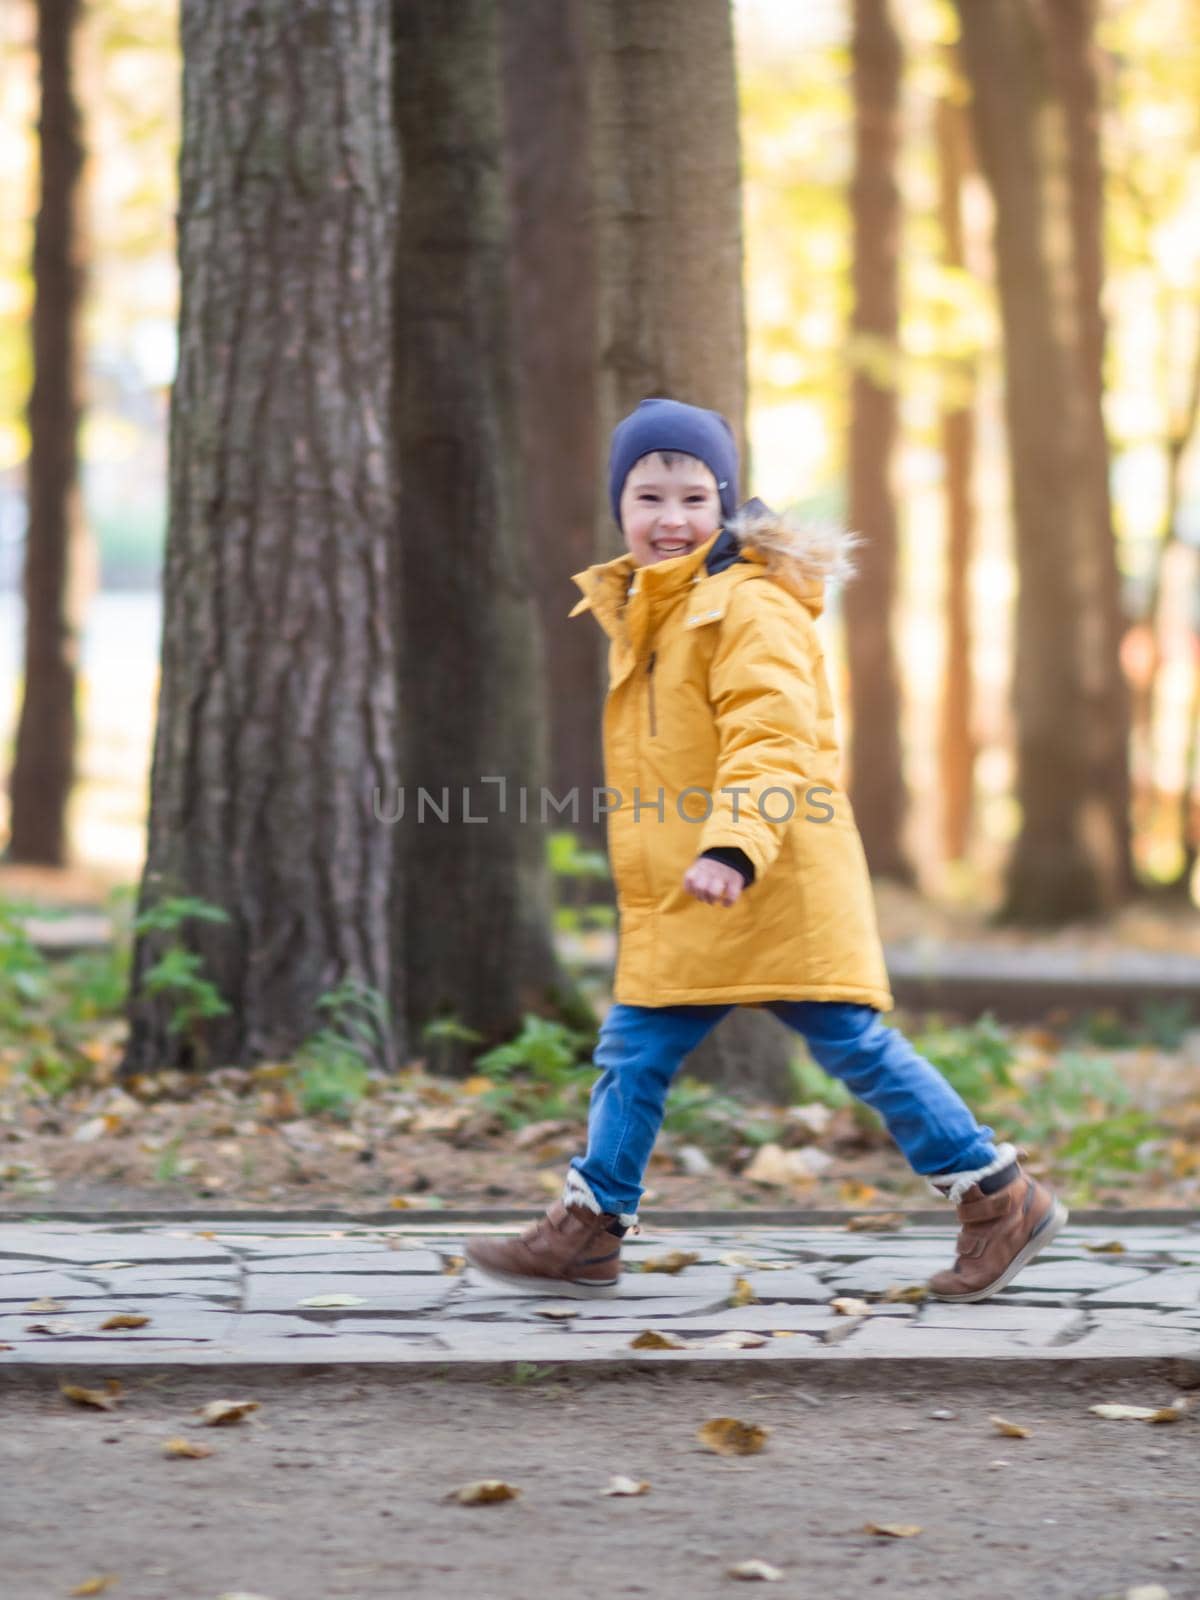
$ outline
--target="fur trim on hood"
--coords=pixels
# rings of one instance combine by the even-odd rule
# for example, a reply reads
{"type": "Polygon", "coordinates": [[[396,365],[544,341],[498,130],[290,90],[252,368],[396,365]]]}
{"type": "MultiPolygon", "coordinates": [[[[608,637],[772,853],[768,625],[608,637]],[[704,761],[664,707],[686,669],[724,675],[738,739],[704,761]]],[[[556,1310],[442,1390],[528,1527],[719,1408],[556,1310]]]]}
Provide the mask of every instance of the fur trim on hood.
{"type": "Polygon", "coordinates": [[[740,546],[758,555],[773,578],[790,588],[802,588],[808,592],[815,582],[846,583],[857,571],[851,553],[866,542],[861,537],[831,525],[798,522],[754,499],[747,502],[726,525],[740,546]]]}

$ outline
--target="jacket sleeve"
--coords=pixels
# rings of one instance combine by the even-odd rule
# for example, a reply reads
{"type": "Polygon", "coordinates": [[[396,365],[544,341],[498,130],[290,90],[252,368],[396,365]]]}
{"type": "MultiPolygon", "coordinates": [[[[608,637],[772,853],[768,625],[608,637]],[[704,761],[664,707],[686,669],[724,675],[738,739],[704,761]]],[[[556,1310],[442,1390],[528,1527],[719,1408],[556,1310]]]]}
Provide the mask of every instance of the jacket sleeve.
{"type": "Polygon", "coordinates": [[[753,865],[756,882],[771,867],[782,845],[785,822],[804,811],[806,787],[813,781],[813,759],[817,750],[818,706],[815,645],[810,618],[797,601],[768,579],[741,583],[720,626],[720,636],[709,670],[709,694],[719,739],[712,812],[699,839],[699,854],[718,847],[742,849],[753,865]]]}

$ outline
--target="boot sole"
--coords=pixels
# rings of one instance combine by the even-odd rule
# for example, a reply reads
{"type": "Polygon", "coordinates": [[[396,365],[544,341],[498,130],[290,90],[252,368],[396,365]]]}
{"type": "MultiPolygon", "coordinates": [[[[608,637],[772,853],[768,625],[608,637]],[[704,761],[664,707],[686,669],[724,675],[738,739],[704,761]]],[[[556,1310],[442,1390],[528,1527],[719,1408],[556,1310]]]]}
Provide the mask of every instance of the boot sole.
{"type": "Polygon", "coordinates": [[[605,1298],[614,1296],[618,1291],[618,1283],[589,1283],[585,1280],[533,1278],[504,1272],[490,1267],[484,1267],[467,1256],[469,1267],[482,1276],[510,1287],[551,1298],[605,1298]]]}
{"type": "Polygon", "coordinates": [[[1069,1210],[1060,1202],[1055,1200],[1051,1210],[1026,1245],[1009,1264],[1001,1275],[989,1285],[966,1294],[949,1295],[932,1292],[930,1297],[944,1303],[966,1303],[984,1300],[1002,1289],[1057,1236],[1069,1218],[1069,1210]]]}

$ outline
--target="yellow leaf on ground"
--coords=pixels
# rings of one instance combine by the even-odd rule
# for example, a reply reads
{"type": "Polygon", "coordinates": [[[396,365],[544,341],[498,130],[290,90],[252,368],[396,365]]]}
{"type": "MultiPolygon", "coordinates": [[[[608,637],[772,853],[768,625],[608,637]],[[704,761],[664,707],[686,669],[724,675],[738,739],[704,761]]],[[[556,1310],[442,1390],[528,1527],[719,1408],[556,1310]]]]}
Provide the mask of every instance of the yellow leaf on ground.
{"type": "Polygon", "coordinates": [[[921,1303],[929,1297],[930,1290],[925,1283],[915,1283],[907,1285],[893,1284],[887,1287],[883,1295],[883,1300],[888,1303],[921,1303]]]}
{"type": "Polygon", "coordinates": [[[88,1596],[102,1593],[118,1581],[118,1574],[108,1573],[94,1576],[85,1580],[68,1592],[72,1596],[88,1596]]]}
{"type": "Polygon", "coordinates": [[[856,1180],[843,1180],[838,1187],[839,1198],[846,1204],[856,1206],[870,1203],[878,1195],[879,1191],[874,1185],[856,1180]]]}
{"type": "Polygon", "coordinates": [[[578,1317],[580,1308],[568,1306],[551,1306],[534,1309],[534,1315],[550,1320],[564,1321],[578,1317]]]}
{"type": "Polygon", "coordinates": [[[442,1269],[443,1275],[461,1275],[465,1269],[466,1263],[466,1257],[459,1255],[452,1255],[446,1259],[442,1269]]]}
{"type": "Polygon", "coordinates": [[[720,1264],[735,1268],[740,1268],[744,1271],[769,1271],[786,1270],[792,1263],[785,1261],[773,1261],[761,1260],[746,1252],[732,1251],[717,1257],[720,1264]]]}
{"type": "Polygon", "coordinates": [[[365,1297],[349,1294],[331,1294],[308,1297],[297,1302],[298,1306],[318,1308],[331,1308],[350,1307],[369,1303],[365,1297]]]}
{"type": "Polygon", "coordinates": [[[213,1447],[181,1437],[174,1437],[164,1441],[162,1445],[162,1453],[169,1457],[192,1458],[204,1458],[214,1454],[213,1447]]]}
{"type": "Polygon", "coordinates": [[[411,1208],[411,1201],[405,1196],[398,1195],[390,1198],[388,1203],[390,1208],[402,1210],[411,1208]]]}
{"type": "MultiPolygon", "coordinates": [[[[1127,1420],[1152,1421],[1161,1419],[1161,1408],[1145,1407],[1122,1404],[1097,1404],[1088,1408],[1091,1413],[1108,1420],[1127,1420]]],[[[1179,1413],[1172,1408],[1168,1408],[1172,1413],[1171,1420],[1177,1420],[1179,1413]]]]}
{"type": "Polygon", "coordinates": [[[541,1171],[536,1174],[536,1181],[545,1192],[555,1196],[559,1195],[563,1188],[563,1179],[557,1171],[541,1171]]]}
{"type": "Polygon", "coordinates": [[[118,1380],[109,1378],[104,1391],[100,1391],[69,1384],[60,1384],[60,1391],[64,1397],[77,1404],[107,1410],[114,1410],[121,1396],[122,1386],[118,1380]]]}
{"type": "Polygon", "coordinates": [[[730,1417],[717,1417],[707,1421],[697,1431],[696,1437],[703,1447],[722,1456],[739,1456],[755,1454],[763,1449],[770,1430],[765,1427],[730,1417]]]}
{"type": "Polygon", "coordinates": [[[649,1481],[639,1480],[634,1480],[628,1477],[613,1475],[608,1484],[601,1492],[602,1496],[630,1497],[643,1495],[649,1492],[650,1486],[649,1481]]]}
{"type": "Polygon", "coordinates": [[[467,1505],[475,1505],[499,1503],[517,1498],[522,1491],[501,1480],[488,1479],[473,1482],[465,1485],[453,1492],[452,1498],[459,1503],[467,1505]]]}
{"type": "Polygon", "coordinates": [[[252,1400],[214,1400],[195,1410],[204,1425],[216,1426],[231,1424],[239,1421],[251,1413],[261,1408],[260,1403],[252,1400]]]}
{"type": "Polygon", "coordinates": [[[839,1315],[851,1317],[857,1317],[869,1315],[871,1310],[870,1304],[864,1300],[852,1297],[836,1297],[830,1303],[831,1308],[839,1315]]]}
{"type": "Polygon", "coordinates": [[[865,1214],[852,1217],[845,1223],[846,1231],[891,1232],[901,1231],[905,1224],[904,1214],[899,1212],[884,1212],[886,1213],[865,1214]]]}
{"type": "Polygon", "coordinates": [[[24,1308],[26,1312],[60,1312],[67,1309],[66,1303],[49,1296],[45,1296],[31,1302],[24,1308]]]}
{"type": "Polygon", "coordinates": [[[485,1075],[474,1075],[464,1080],[461,1086],[463,1093],[471,1097],[475,1097],[487,1092],[495,1087],[495,1081],[485,1075]]]}
{"type": "Polygon", "coordinates": [[[992,1423],[998,1433],[1004,1436],[1014,1438],[1026,1438],[1031,1436],[1031,1430],[1021,1425],[992,1414],[988,1420],[992,1423]]]}
{"type": "Polygon", "coordinates": [[[733,1286],[728,1302],[731,1307],[738,1308],[748,1305],[758,1303],[758,1297],[753,1287],[745,1277],[736,1277],[733,1286]]]}
{"type": "Polygon", "coordinates": [[[102,1322],[100,1326],[101,1330],[142,1327],[152,1320],[148,1315],[129,1313],[115,1313],[102,1322]]]}
{"type": "Polygon", "coordinates": [[[779,1581],[784,1577],[783,1571],[758,1558],[737,1563],[727,1569],[728,1576],[743,1580],[779,1581]]]}
{"type": "Polygon", "coordinates": [[[636,1349],[685,1349],[689,1347],[688,1341],[673,1333],[647,1329],[636,1335],[631,1341],[630,1347],[636,1349]]]}
{"type": "Polygon", "coordinates": [[[1118,1254],[1125,1253],[1126,1247],[1121,1240],[1112,1240],[1101,1243],[1085,1242],[1084,1248],[1093,1253],[1103,1253],[1118,1254]]]}
{"type": "Polygon", "coordinates": [[[914,1537],[923,1531],[921,1525],[867,1523],[863,1530],[871,1534],[896,1538],[903,1538],[914,1537]]]}
{"type": "Polygon", "coordinates": [[[740,1349],[761,1348],[770,1342],[765,1335],[753,1332],[738,1330],[730,1330],[714,1336],[705,1341],[710,1347],[740,1349]]]}
{"type": "Polygon", "coordinates": [[[677,1250],[658,1257],[649,1257],[643,1260],[640,1266],[641,1273],[659,1273],[672,1275],[677,1274],[700,1259],[699,1253],[677,1250]]]}

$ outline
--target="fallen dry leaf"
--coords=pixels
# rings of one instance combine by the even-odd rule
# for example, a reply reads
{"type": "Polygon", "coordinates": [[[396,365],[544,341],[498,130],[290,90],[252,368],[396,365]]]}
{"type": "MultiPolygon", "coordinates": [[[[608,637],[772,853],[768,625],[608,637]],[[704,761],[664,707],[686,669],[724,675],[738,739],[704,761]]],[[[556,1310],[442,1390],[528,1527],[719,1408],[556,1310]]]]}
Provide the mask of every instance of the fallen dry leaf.
{"type": "Polygon", "coordinates": [[[728,1576],[743,1580],[779,1581],[784,1577],[783,1571],[758,1558],[737,1563],[727,1569],[728,1576]]]}
{"type": "Polygon", "coordinates": [[[779,1339],[795,1337],[799,1336],[799,1330],[784,1330],[772,1330],[771,1337],[779,1339]]]}
{"type": "Polygon", "coordinates": [[[992,1414],[988,1420],[992,1423],[998,1433],[1004,1436],[1014,1438],[1026,1438],[1031,1436],[1031,1430],[1021,1425],[992,1414]]]}
{"type": "Polygon", "coordinates": [[[634,1480],[628,1477],[613,1475],[608,1484],[601,1492],[602,1496],[630,1497],[643,1495],[649,1492],[650,1486],[649,1481],[639,1480],[634,1480]]]}
{"type": "Polygon", "coordinates": [[[1125,1253],[1126,1247],[1121,1240],[1112,1240],[1101,1243],[1095,1243],[1085,1242],[1084,1248],[1093,1253],[1121,1254],[1125,1253]]]}
{"type": "Polygon", "coordinates": [[[231,1424],[239,1421],[251,1413],[261,1408],[260,1403],[252,1400],[213,1400],[194,1411],[204,1425],[216,1426],[231,1424]]]}
{"type": "Polygon", "coordinates": [[[368,1303],[366,1298],[350,1294],[332,1294],[309,1297],[295,1303],[300,1306],[316,1308],[324,1308],[347,1307],[368,1303]]]}
{"type": "Polygon", "coordinates": [[[697,1431],[696,1437],[704,1448],[723,1456],[739,1456],[755,1454],[763,1449],[770,1430],[762,1426],[730,1417],[717,1417],[707,1421],[697,1431]]]}
{"type": "Polygon", "coordinates": [[[446,1259],[442,1269],[443,1275],[460,1275],[464,1272],[466,1265],[466,1257],[459,1255],[452,1255],[446,1259]]]}
{"type": "Polygon", "coordinates": [[[0,1342],[0,1350],[10,1350],[15,1349],[15,1346],[5,1343],[0,1342]]]}
{"type": "Polygon", "coordinates": [[[830,1303],[831,1308],[839,1315],[850,1317],[859,1317],[869,1315],[871,1311],[871,1305],[864,1300],[852,1297],[836,1297],[830,1303]]]}
{"type": "Polygon", "coordinates": [[[1165,1587],[1155,1583],[1147,1585],[1135,1585],[1126,1590],[1124,1600],[1171,1600],[1169,1592],[1165,1587]]]}
{"type": "Polygon", "coordinates": [[[115,1313],[100,1324],[101,1331],[110,1329],[135,1328],[143,1326],[149,1323],[151,1319],[148,1315],[129,1313],[115,1313]]]}
{"type": "Polygon", "coordinates": [[[893,1284],[888,1286],[885,1290],[882,1297],[886,1303],[920,1303],[928,1299],[930,1291],[927,1285],[923,1283],[916,1283],[907,1285],[893,1284]]]}
{"type": "Polygon", "coordinates": [[[535,1308],[534,1315],[547,1319],[563,1321],[573,1319],[579,1315],[579,1308],[559,1306],[535,1308]]]}
{"type": "Polygon", "coordinates": [[[162,1445],[162,1453],[169,1457],[194,1458],[201,1458],[211,1456],[214,1452],[213,1447],[181,1437],[174,1437],[164,1441],[162,1445]]]}
{"type": "Polygon", "coordinates": [[[852,1217],[845,1223],[846,1231],[891,1232],[901,1231],[905,1224],[904,1213],[894,1212],[885,1213],[865,1214],[852,1217]]]}
{"type": "Polygon", "coordinates": [[[79,1324],[75,1321],[68,1319],[37,1321],[26,1325],[25,1331],[41,1333],[52,1335],[64,1335],[79,1331],[79,1324]]]}
{"type": "Polygon", "coordinates": [[[710,1347],[741,1349],[759,1348],[769,1343],[768,1338],[762,1334],[739,1330],[729,1330],[704,1341],[710,1347]]]}
{"type": "Polygon", "coordinates": [[[501,1480],[489,1479],[472,1482],[454,1491],[450,1498],[461,1504],[474,1505],[499,1503],[517,1498],[522,1491],[501,1480]]]}
{"type": "Polygon", "coordinates": [[[68,1592],[72,1596],[86,1596],[100,1594],[118,1581],[118,1575],[113,1573],[107,1573],[94,1576],[85,1580],[68,1592]]]}
{"type": "Polygon", "coordinates": [[[60,1394],[78,1405],[113,1411],[121,1398],[122,1386],[118,1379],[109,1378],[103,1391],[91,1389],[69,1384],[60,1384],[60,1394]]]}
{"type": "Polygon", "coordinates": [[[66,1303],[49,1296],[45,1296],[31,1302],[24,1308],[25,1312],[32,1313],[49,1313],[65,1311],[67,1307],[66,1303]]]}
{"type": "Polygon", "coordinates": [[[630,1347],[636,1349],[689,1349],[688,1341],[673,1333],[647,1329],[636,1335],[630,1342],[630,1347]]]}
{"type": "Polygon", "coordinates": [[[738,1308],[757,1303],[759,1298],[749,1280],[740,1276],[735,1278],[728,1302],[731,1307],[738,1308]]]}
{"type": "Polygon", "coordinates": [[[1186,1402],[1178,1400],[1168,1407],[1145,1407],[1122,1404],[1096,1404],[1088,1408],[1091,1413],[1108,1420],[1135,1420],[1158,1423],[1179,1421],[1186,1413],[1188,1408],[1186,1402]]]}
{"type": "Polygon", "coordinates": [[[921,1525],[867,1523],[863,1530],[871,1534],[896,1538],[903,1538],[914,1537],[923,1531],[921,1525]]]}
{"type": "Polygon", "coordinates": [[[673,1275],[678,1273],[688,1266],[700,1260],[699,1253],[688,1251],[676,1250],[657,1257],[649,1257],[642,1261],[640,1268],[641,1273],[659,1273],[673,1275]]]}

